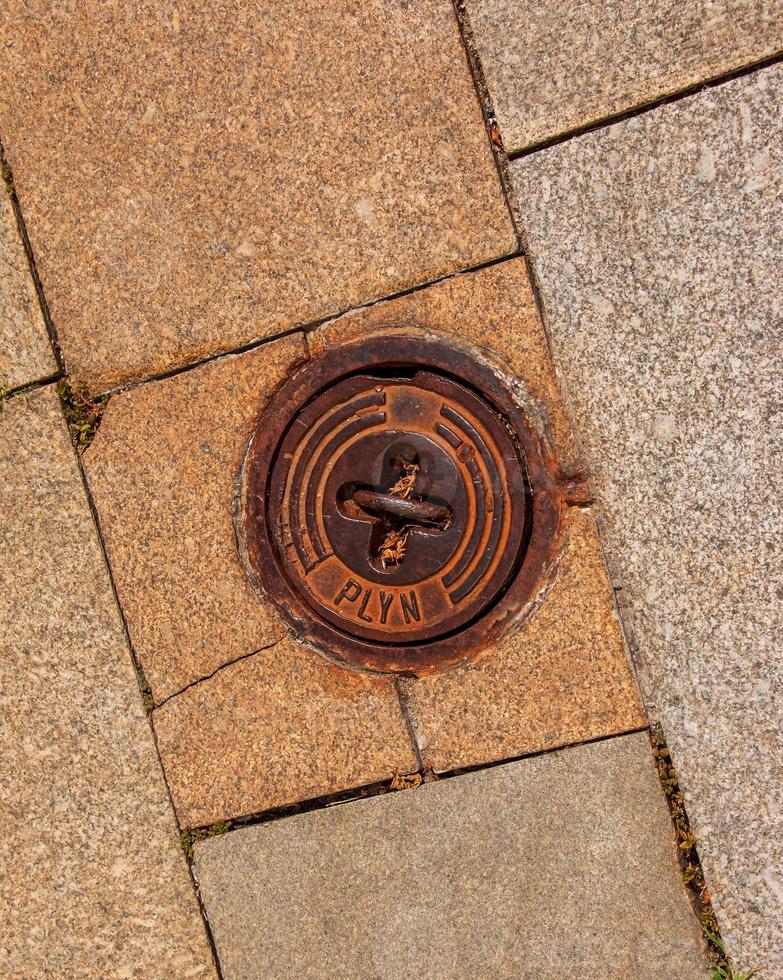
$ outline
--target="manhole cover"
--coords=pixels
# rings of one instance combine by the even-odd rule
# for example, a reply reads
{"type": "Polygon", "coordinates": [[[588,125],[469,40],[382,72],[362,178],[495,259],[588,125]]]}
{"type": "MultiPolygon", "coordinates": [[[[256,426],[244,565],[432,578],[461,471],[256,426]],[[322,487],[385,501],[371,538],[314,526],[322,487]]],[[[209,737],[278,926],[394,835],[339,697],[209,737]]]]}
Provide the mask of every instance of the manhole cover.
{"type": "Polygon", "coordinates": [[[511,398],[490,370],[451,346],[429,340],[393,335],[335,349],[311,362],[280,390],[250,444],[243,481],[242,532],[253,581],[276,602],[299,632],[338,658],[366,669],[417,672],[455,662],[493,637],[530,597],[557,533],[558,503],[534,436],[511,398]]]}

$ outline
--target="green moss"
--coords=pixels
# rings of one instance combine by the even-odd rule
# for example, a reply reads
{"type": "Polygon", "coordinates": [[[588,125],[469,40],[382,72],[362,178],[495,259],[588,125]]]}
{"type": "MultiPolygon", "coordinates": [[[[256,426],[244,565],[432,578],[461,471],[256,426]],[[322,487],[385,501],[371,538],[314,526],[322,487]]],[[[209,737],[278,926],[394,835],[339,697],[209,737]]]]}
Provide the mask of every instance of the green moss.
{"type": "Polygon", "coordinates": [[[108,400],[107,395],[96,399],[91,399],[85,387],[71,383],[66,379],[62,379],[57,386],[57,391],[61,401],[64,415],[74,443],[80,451],[84,451],[92,442],[95,436],[103,411],[108,400]]]}
{"type": "Polygon", "coordinates": [[[10,168],[6,162],[3,159],[0,163],[0,177],[4,184],[7,194],[13,194],[14,192],[13,176],[10,168]]]}
{"type": "Polygon", "coordinates": [[[194,846],[197,842],[221,835],[227,832],[230,828],[229,822],[218,822],[206,828],[202,828],[194,830],[185,830],[180,833],[180,842],[188,860],[192,860],[194,846]]]}
{"type": "Polygon", "coordinates": [[[145,711],[149,714],[152,710],[154,706],[154,701],[152,695],[150,686],[142,669],[136,666],[137,679],[139,686],[145,711]]]}

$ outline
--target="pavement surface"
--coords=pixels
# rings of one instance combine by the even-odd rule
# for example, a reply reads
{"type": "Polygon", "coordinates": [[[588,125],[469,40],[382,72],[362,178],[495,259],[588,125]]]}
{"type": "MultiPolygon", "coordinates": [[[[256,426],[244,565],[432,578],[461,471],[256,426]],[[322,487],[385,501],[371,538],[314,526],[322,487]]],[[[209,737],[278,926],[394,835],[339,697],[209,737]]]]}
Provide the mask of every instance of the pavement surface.
{"type": "Polygon", "coordinates": [[[783,946],[783,788],[780,781],[781,731],[783,548],[781,542],[781,381],[783,361],[781,189],[783,168],[782,70],[776,66],[517,162],[511,167],[565,387],[591,467],[613,573],[632,634],[640,678],[650,712],[668,735],[725,937],[745,962],[769,962],[783,946]]]}
{"type": "Polygon", "coordinates": [[[650,757],[648,738],[642,733],[565,750],[427,784],[422,787],[242,829],[197,844],[194,866],[210,917],[221,962],[227,976],[357,976],[618,977],[704,977],[698,926],[677,876],[677,860],[669,835],[669,816],[650,757]]]}
{"type": "Polygon", "coordinates": [[[0,660],[0,814],[0,974],[10,977],[671,977],[783,975],[780,502],[782,17],[766,2],[581,4],[578,10],[508,0],[271,4],[49,4],[11,0],[0,10],[0,130],[5,188],[0,203],[0,660]],[[281,407],[278,388],[301,367],[346,345],[394,333],[424,343],[435,336],[473,354],[512,391],[557,485],[589,486],[565,499],[539,589],[512,623],[458,663],[410,677],[351,668],[305,642],[254,583],[236,526],[246,448],[260,418],[281,407]]]}

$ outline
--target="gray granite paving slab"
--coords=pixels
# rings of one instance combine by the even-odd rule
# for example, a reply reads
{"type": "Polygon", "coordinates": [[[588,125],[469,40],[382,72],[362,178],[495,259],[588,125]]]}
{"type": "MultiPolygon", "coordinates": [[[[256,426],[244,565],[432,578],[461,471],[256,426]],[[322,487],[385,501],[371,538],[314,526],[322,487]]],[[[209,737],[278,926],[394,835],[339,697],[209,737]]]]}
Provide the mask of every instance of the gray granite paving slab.
{"type": "Polygon", "coordinates": [[[467,9],[507,152],[517,151],[762,60],[783,49],[783,5],[769,0],[620,0],[583,0],[577,3],[557,3],[550,0],[467,0],[467,9]]]}
{"type": "Polygon", "coordinates": [[[57,368],[23,246],[10,197],[0,181],[0,390],[18,388],[54,374],[57,368]]]}
{"type": "Polygon", "coordinates": [[[783,279],[783,69],[778,65],[521,160],[512,170],[559,369],[592,471],[609,554],[635,641],[640,678],[650,712],[662,722],[682,783],[722,930],[738,966],[765,968],[769,976],[783,975],[783,745],[781,733],[783,549],[781,522],[783,430],[783,332],[781,290],[783,279]]]}
{"type": "Polygon", "coordinates": [[[175,824],[77,465],[54,390],[48,386],[29,396],[9,398],[0,408],[0,708],[0,820],[3,840],[0,849],[0,973],[4,978],[75,977],[214,977],[211,952],[177,836],[175,824]]]}
{"type": "Polygon", "coordinates": [[[454,977],[617,978],[704,977],[705,971],[697,923],[678,878],[670,820],[653,767],[647,735],[638,734],[561,751],[387,795],[238,830],[197,845],[195,866],[226,980],[261,977],[454,977]]]}

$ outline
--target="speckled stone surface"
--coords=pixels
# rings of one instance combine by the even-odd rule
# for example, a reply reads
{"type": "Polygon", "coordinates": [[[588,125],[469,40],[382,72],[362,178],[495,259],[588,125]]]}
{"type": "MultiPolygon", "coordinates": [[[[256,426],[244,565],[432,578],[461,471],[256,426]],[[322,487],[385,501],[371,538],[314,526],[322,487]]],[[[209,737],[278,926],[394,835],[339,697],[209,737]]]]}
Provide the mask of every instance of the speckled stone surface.
{"type": "Polygon", "coordinates": [[[183,8],[175,2],[53,4],[8,0],[0,18],[2,44],[0,125],[44,287],[69,370],[98,391],[247,343],[511,251],[516,244],[452,8],[445,0],[322,3],[311,0],[249,6],[240,0],[210,1],[183,8]]]}
{"type": "Polygon", "coordinates": [[[349,313],[326,323],[306,336],[310,353],[315,356],[330,346],[368,337],[392,327],[440,333],[490,358],[493,366],[512,388],[517,399],[550,447],[556,452],[565,471],[578,469],[578,453],[560,396],[545,333],[541,324],[524,259],[514,259],[485,269],[458,275],[413,293],[349,313]]]}
{"type": "MultiPolygon", "coordinates": [[[[646,723],[622,637],[591,514],[571,509],[561,561],[553,589],[528,622],[512,630],[484,651],[476,664],[403,684],[423,760],[440,772],[640,728],[646,723]]],[[[313,357],[332,346],[379,334],[391,328],[447,335],[485,355],[505,379],[566,472],[578,469],[580,458],[562,402],[524,260],[518,259],[464,274],[402,297],[346,314],[308,334],[308,346],[313,357]]]]}
{"type": "Polygon", "coordinates": [[[392,676],[364,675],[337,667],[297,641],[285,639],[271,648],[230,665],[154,710],[153,717],[157,741],[180,824],[187,826],[205,825],[391,778],[395,772],[412,772],[418,767],[392,676]]]}
{"type": "Polygon", "coordinates": [[[467,10],[507,152],[513,152],[620,113],[764,59],[783,49],[783,6],[768,0],[692,0],[686,4],[673,0],[584,0],[578,3],[555,3],[544,0],[466,0],[467,10]]]}
{"type": "Polygon", "coordinates": [[[644,735],[635,735],[530,759],[388,795],[239,830],[196,845],[195,868],[226,980],[249,977],[435,977],[616,978],[705,977],[697,923],[679,882],[669,819],[644,735]]]}
{"type": "Polygon", "coordinates": [[[17,388],[53,375],[57,368],[18,228],[10,197],[0,181],[0,390],[17,388]]]}
{"type": "Polygon", "coordinates": [[[592,467],[612,562],[636,642],[640,678],[653,716],[661,720],[677,766],[722,931],[737,968],[762,968],[771,976],[783,973],[783,756],[780,701],[783,682],[781,433],[783,231],[780,202],[783,185],[783,70],[779,65],[520,161],[513,167],[516,186],[559,364],[592,467]]]}
{"type": "Polygon", "coordinates": [[[284,634],[279,621],[255,594],[238,559],[232,509],[242,460],[257,419],[275,389],[306,356],[303,336],[295,333],[241,355],[220,358],[193,370],[123,392],[110,399],[93,444],[83,457],[114,577],[135,650],[157,703],[228,662],[273,643],[284,634]]]}
{"type": "Polygon", "coordinates": [[[406,683],[422,758],[438,772],[475,765],[640,728],[647,723],[625,649],[591,514],[572,507],[567,520],[563,553],[555,582],[545,600],[527,622],[510,630],[482,654],[475,664],[406,683]]]}
{"type": "Polygon", "coordinates": [[[211,953],[178,839],[175,823],[77,465],[54,390],[49,386],[28,397],[9,398],[0,411],[0,537],[3,559],[0,563],[0,813],[4,841],[0,852],[0,973],[4,977],[214,977],[211,953]]]}

